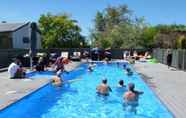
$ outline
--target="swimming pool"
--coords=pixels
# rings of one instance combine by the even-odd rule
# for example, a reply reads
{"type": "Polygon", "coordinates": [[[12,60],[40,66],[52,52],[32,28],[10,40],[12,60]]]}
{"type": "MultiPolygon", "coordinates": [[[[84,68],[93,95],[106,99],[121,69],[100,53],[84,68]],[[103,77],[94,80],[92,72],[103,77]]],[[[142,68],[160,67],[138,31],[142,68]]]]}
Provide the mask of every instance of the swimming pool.
{"type": "MultiPolygon", "coordinates": [[[[154,94],[144,82],[136,72],[132,77],[128,77],[122,70],[122,65],[119,66],[115,63],[107,65],[99,63],[96,67],[94,72],[90,73],[86,71],[87,65],[84,64],[75,70],[67,74],[62,75],[65,79],[69,79],[82,78],[82,80],[69,84],[65,84],[63,87],[59,88],[54,87],[50,84],[45,86],[39,90],[21,100],[13,105],[12,105],[0,112],[0,118],[22,118],[20,117],[29,118],[77,118],[81,117],[84,118],[173,118],[172,114],[165,107],[154,94]],[[137,114],[130,112],[126,109],[124,111],[122,97],[124,93],[115,87],[120,79],[123,79],[125,82],[125,84],[132,82],[136,84],[136,89],[144,91],[144,94],[140,97],[139,101],[139,105],[137,108],[137,114]],[[108,78],[108,83],[112,88],[113,90],[110,96],[104,97],[98,96],[96,93],[96,87],[104,78],[108,78]]],[[[34,73],[36,74],[29,75],[33,78],[42,77],[42,74],[34,73]]]]}

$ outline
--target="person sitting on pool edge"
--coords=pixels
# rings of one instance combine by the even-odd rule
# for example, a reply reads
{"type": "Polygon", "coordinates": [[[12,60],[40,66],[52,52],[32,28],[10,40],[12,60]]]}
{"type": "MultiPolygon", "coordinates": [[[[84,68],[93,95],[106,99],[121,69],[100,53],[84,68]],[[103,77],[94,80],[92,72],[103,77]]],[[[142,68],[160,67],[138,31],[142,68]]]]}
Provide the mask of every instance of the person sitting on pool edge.
{"type": "Polygon", "coordinates": [[[99,86],[98,85],[96,89],[98,94],[105,95],[103,96],[108,96],[110,91],[111,93],[112,91],[112,90],[107,84],[107,79],[102,80],[102,82],[99,86]]]}
{"type": "Polygon", "coordinates": [[[105,64],[109,64],[110,62],[109,58],[105,58],[105,64]]]}
{"type": "Polygon", "coordinates": [[[20,59],[17,57],[16,57],[15,61],[10,64],[8,68],[8,73],[10,74],[10,78],[13,79],[21,78],[25,78],[25,74],[26,75],[23,69],[20,67],[21,63],[20,59]]]}
{"type": "Polygon", "coordinates": [[[35,70],[40,72],[45,70],[45,66],[44,59],[43,57],[40,57],[37,64],[35,68],[37,69],[35,70]]]}

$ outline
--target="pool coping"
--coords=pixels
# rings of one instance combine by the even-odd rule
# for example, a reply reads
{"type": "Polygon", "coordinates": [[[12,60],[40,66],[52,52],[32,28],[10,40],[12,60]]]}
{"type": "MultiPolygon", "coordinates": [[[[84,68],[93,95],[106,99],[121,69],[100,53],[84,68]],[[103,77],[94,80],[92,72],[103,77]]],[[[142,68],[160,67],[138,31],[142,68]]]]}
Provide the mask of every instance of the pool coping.
{"type": "Polygon", "coordinates": [[[153,93],[157,97],[161,104],[166,108],[166,110],[173,116],[173,118],[176,118],[176,116],[173,114],[173,112],[170,110],[170,108],[165,104],[164,101],[160,99],[159,95],[157,94],[153,87],[151,87],[151,85],[148,83],[148,78],[146,77],[145,76],[148,76],[144,74],[142,75],[142,73],[137,72],[136,68],[133,66],[134,69],[140,78],[140,77],[141,79],[153,93]],[[145,76],[144,75],[145,75],[145,76]]]}
{"type": "Polygon", "coordinates": [[[172,112],[163,101],[164,100],[161,100],[157,93],[155,91],[149,84],[149,83],[145,81],[143,77],[139,74],[138,74],[141,78],[144,83],[146,83],[146,84],[148,87],[158,99],[160,102],[166,109],[173,117],[174,118],[176,118],[174,114],[172,112]]]}
{"type": "Polygon", "coordinates": [[[13,102],[1,109],[0,108],[0,113],[4,111],[10,107],[14,105],[22,100],[27,98],[28,97],[29,97],[38,91],[50,84],[50,81],[48,81],[48,82],[43,85],[42,85],[34,90],[29,92],[30,93],[26,94],[19,99],[14,102],[13,102]]]}
{"type": "MultiPolygon", "coordinates": [[[[30,96],[36,92],[40,90],[50,84],[50,80],[48,78],[44,78],[48,80],[45,81],[47,82],[43,84],[36,88],[33,89],[35,90],[32,90],[27,93],[14,101],[10,103],[8,103],[0,108],[0,113],[4,111],[13,105],[22,100],[30,96]]],[[[79,66],[83,64],[83,62],[78,63],[80,64],[75,64],[77,65],[73,67],[69,69],[68,68],[68,72],[70,72],[74,70],[79,67],[79,66]]],[[[37,79],[42,79],[40,78],[39,78],[37,79]]]]}

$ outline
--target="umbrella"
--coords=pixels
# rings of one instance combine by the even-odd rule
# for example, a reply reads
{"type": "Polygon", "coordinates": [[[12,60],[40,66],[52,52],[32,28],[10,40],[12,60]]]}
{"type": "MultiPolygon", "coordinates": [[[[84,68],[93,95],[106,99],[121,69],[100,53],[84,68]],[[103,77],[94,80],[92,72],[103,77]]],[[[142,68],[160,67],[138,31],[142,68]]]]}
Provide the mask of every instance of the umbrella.
{"type": "Polygon", "coordinates": [[[107,51],[104,53],[107,55],[111,55],[111,52],[107,51]]]}
{"type": "Polygon", "coordinates": [[[101,49],[97,47],[96,48],[92,48],[91,51],[92,52],[96,54],[99,54],[101,51],[101,49]]]}

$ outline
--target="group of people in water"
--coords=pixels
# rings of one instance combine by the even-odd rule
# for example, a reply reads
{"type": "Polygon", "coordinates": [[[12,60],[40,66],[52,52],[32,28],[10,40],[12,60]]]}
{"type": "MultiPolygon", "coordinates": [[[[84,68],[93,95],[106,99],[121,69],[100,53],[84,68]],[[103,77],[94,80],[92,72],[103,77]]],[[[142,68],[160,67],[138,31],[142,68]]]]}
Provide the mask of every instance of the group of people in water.
{"type": "MultiPolygon", "coordinates": [[[[123,93],[123,94],[122,98],[124,102],[123,103],[124,108],[127,108],[125,107],[129,106],[132,108],[130,109],[131,111],[132,112],[136,113],[136,108],[138,105],[138,99],[141,94],[144,94],[142,93],[144,92],[135,90],[135,84],[133,83],[128,83],[128,86],[125,85],[123,80],[120,80],[118,83],[117,88],[123,91],[119,91],[123,93]]],[[[103,79],[105,80],[102,80],[102,83],[96,87],[96,91],[98,95],[107,96],[108,96],[111,91],[112,93],[112,91],[111,87],[107,84],[107,79],[103,79]]]]}
{"type": "MultiPolygon", "coordinates": [[[[138,105],[138,99],[141,94],[144,94],[142,93],[144,92],[135,90],[135,84],[133,83],[128,83],[128,87],[127,84],[126,86],[124,80],[119,80],[117,87],[116,85],[117,90],[121,90],[118,92],[121,92],[123,95],[122,100],[123,98],[124,103],[123,105],[125,109],[127,105],[128,106],[131,106],[131,110],[136,113],[136,108],[138,105]]],[[[107,79],[103,79],[101,83],[96,87],[96,93],[99,95],[105,96],[109,96],[110,92],[112,92],[113,91],[111,87],[107,84],[107,79]]],[[[133,71],[128,67],[127,68],[127,64],[123,64],[123,68],[125,71],[127,76],[129,76],[129,77],[133,75],[133,71]]],[[[95,66],[92,62],[89,66],[89,69],[93,65],[95,66]]],[[[91,73],[93,70],[94,69],[91,69],[91,73]]],[[[117,64],[118,66],[118,63],[117,64]]]]}
{"type": "MultiPolygon", "coordinates": [[[[124,91],[123,96],[123,98],[125,105],[131,105],[135,102],[137,103],[139,95],[143,94],[144,93],[136,90],[135,89],[135,84],[133,83],[129,83],[128,86],[128,90],[123,80],[120,80],[118,83],[117,88],[126,88],[124,89],[128,91],[124,91]]],[[[52,66],[56,74],[55,75],[51,80],[52,84],[59,87],[63,85],[65,83],[71,81],[66,81],[66,82],[61,78],[61,74],[65,72],[66,72],[64,66],[64,65],[69,63],[69,60],[66,58],[59,57],[52,66]]],[[[19,58],[16,58],[14,62],[10,64],[9,69],[8,67],[8,71],[10,74],[10,78],[12,79],[21,78],[25,78],[25,71],[21,66],[21,62],[19,58]]],[[[107,84],[107,79],[103,79],[101,84],[96,87],[96,90],[97,94],[105,96],[108,96],[111,91],[112,93],[112,91],[111,87],[107,84]]],[[[128,69],[127,64],[124,64],[123,67],[126,73],[126,75],[131,76],[133,75],[133,71],[129,68],[128,69]]],[[[96,65],[94,62],[90,62],[90,63],[88,66],[88,70],[89,72],[93,72],[96,65]]],[[[44,60],[40,59],[38,64],[39,64],[40,67],[37,68],[41,68],[39,70],[43,71],[44,66],[42,62],[44,60]]],[[[107,61],[106,63],[108,63],[107,61]]]]}
{"type": "MultiPolygon", "coordinates": [[[[139,95],[143,94],[143,92],[135,90],[135,84],[133,83],[129,83],[128,86],[128,90],[127,92],[123,91],[125,92],[123,96],[124,101],[128,104],[132,102],[136,102],[138,99],[139,95]]],[[[107,84],[107,79],[103,79],[101,84],[96,87],[97,92],[99,95],[108,96],[111,91],[112,93],[112,91],[111,87],[107,84]]],[[[125,84],[124,86],[124,81],[122,80],[121,79],[118,83],[117,88],[120,88],[124,90],[123,88],[127,89],[126,86],[125,84]]]]}

